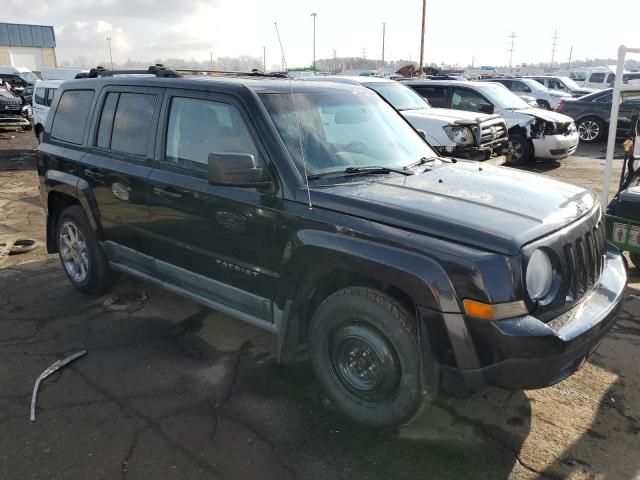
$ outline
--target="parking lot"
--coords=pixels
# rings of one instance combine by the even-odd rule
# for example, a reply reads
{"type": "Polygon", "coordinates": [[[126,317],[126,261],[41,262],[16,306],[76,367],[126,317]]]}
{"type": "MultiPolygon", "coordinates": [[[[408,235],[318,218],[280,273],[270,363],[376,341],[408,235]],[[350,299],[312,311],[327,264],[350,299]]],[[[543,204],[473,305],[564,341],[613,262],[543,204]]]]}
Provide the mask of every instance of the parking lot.
{"type": "MultiPolygon", "coordinates": [[[[55,255],[47,255],[44,245],[45,221],[38,192],[33,133],[0,132],[0,239],[32,238],[38,241],[37,250],[0,260],[0,443],[0,479],[104,479],[127,478],[172,479],[376,479],[463,478],[514,479],[555,478],[624,480],[640,477],[640,378],[637,349],[640,345],[640,275],[631,270],[626,302],[616,325],[587,364],[575,375],[551,388],[515,393],[494,389],[462,399],[439,399],[411,426],[392,432],[369,431],[342,419],[325,400],[307,364],[280,368],[274,360],[274,342],[271,335],[126,275],[113,291],[102,297],[85,296],[72,289],[55,255]],[[88,353],[45,381],[40,389],[36,423],[29,422],[29,407],[34,380],[52,361],[84,349],[88,353]]],[[[560,162],[538,163],[531,170],[596,190],[601,188],[605,145],[579,149],[574,157],[560,162]]],[[[616,160],[612,184],[614,190],[621,162],[616,160]]]]}

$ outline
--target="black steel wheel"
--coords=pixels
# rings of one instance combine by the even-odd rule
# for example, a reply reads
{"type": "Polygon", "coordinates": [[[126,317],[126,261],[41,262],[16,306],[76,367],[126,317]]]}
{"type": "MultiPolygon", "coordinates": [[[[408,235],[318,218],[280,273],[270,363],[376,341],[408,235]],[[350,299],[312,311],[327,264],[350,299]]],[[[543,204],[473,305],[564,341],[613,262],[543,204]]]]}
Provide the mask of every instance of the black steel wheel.
{"type": "Polygon", "coordinates": [[[335,406],[348,417],[367,426],[377,428],[391,428],[407,423],[412,420],[419,411],[423,401],[420,371],[420,355],[417,337],[415,317],[393,298],[382,292],[365,287],[349,287],[336,292],[323,301],[314,314],[311,323],[309,334],[310,358],[317,376],[335,406]]]}

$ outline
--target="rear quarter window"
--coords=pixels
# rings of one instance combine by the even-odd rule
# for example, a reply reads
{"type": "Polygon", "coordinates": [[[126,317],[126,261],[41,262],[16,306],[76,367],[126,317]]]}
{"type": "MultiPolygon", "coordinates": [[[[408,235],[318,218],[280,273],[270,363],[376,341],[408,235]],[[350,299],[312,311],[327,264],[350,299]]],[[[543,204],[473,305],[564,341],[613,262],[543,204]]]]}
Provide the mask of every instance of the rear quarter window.
{"type": "Polygon", "coordinates": [[[447,108],[447,88],[434,87],[424,86],[415,87],[416,92],[428,100],[430,104],[434,107],[439,108],[447,108]]]}
{"type": "Polygon", "coordinates": [[[78,145],[82,145],[84,133],[94,96],[94,90],[67,90],[63,92],[57,107],[53,122],[51,133],[51,138],[78,145]]]}

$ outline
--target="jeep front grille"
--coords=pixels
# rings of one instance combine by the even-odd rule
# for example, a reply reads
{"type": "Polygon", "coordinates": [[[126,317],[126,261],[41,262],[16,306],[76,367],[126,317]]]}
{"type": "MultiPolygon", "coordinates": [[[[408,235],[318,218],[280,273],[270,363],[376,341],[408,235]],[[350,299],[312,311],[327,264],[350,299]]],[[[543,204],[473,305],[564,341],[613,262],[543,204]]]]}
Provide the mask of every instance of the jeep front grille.
{"type": "Polygon", "coordinates": [[[597,284],[604,265],[604,255],[606,239],[603,221],[601,220],[597,225],[583,235],[564,245],[566,303],[573,303],[581,298],[597,284]]]}

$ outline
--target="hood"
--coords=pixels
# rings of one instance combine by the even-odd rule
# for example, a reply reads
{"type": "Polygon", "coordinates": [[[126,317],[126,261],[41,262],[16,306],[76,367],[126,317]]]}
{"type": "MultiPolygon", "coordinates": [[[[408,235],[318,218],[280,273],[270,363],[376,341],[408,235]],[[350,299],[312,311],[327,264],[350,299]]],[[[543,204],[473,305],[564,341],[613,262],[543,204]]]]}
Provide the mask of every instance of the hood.
{"type": "Polygon", "coordinates": [[[529,109],[521,109],[517,110],[517,112],[535,117],[544,121],[554,123],[570,123],[574,121],[572,118],[560,113],[552,111],[539,108],[531,108],[529,109]]]}
{"type": "Polygon", "coordinates": [[[311,194],[314,204],[321,208],[327,208],[389,225],[496,252],[512,255],[518,254],[523,245],[560,229],[583,216],[599,205],[594,194],[579,187],[563,183],[544,177],[504,167],[497,167],[470,162],[460,161],[412,176],[369,177],[352,183],[313,188],[311,194]]]}
{"type": "Polygon", "coordinates": [[[412,119],[421,120],[426,120],[439,121],[445,124],[461,124],[465,125],[481,123],[491,119],[498,118],[500,115],[489,115],[480,113],[449,109],[437,108],[429,108],[417,110],[403,110],[400,112],[410,123],[412,119]]]}

